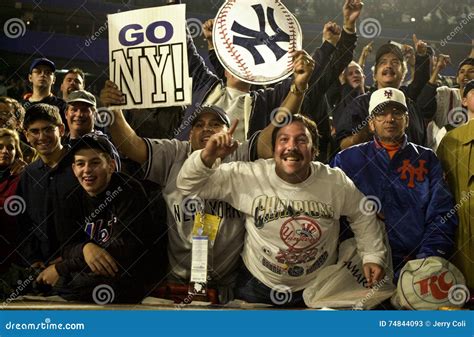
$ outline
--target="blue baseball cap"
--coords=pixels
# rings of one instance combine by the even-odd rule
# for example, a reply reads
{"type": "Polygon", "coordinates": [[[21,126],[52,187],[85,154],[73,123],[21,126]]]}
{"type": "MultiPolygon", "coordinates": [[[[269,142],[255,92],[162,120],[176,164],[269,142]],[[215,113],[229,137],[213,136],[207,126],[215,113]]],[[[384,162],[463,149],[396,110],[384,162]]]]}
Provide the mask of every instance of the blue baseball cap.
{"type": "Polygon", "coordinates": [[[33,69],[38,67],[40,65],[44,65],[49,66],[52,70],[54,73],[56,69],[55,63],[50,60],[46,58],[37,58],[35,59],[34,59],[30,66],[29,73],[32,73],[33,69]]]}

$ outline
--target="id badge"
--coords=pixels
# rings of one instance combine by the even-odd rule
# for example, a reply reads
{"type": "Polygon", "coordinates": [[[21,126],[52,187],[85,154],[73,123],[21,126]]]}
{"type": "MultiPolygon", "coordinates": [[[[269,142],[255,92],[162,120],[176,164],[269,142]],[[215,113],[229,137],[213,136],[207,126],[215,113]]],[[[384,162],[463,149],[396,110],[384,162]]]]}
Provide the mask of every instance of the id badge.
{"type": "Polygon", "coordinates": [[[192,255],[191,272],[191,276],[190,285],[188,291],[189,294],[200,295],[207,295],[207,283],[208,261],[209,237],[201,235],[198,236],[193,236],[192,241],[192,255]]]}
{"type": "Polygon", "coordinates": [[[192,234],[194,236],[207,236],[209,239],[210,247],[212,248],[214,244],[220,225],[222,218],[216,215],[200,212],[196,212],[195,216],[192,234]]]}

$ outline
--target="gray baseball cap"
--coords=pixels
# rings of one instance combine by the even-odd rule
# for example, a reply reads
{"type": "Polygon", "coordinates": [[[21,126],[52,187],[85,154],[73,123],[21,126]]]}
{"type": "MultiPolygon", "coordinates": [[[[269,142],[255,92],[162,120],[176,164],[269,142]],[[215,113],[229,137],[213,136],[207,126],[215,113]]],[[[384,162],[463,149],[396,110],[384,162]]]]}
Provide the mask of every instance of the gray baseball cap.
{"type": "Polygon", "coordinates": [[[204,113],[212,113],[216,115],[227,127],[230,127],[231,123],[231,122],[226,112],[222,109],[214,105],[203,105],[199,107],[198,107],[196,111],[196,117],[192,120],[192,125],[194,125],[198,119],[197,117],[201,114],[204,113]]]}
{"type": "Polygon", "coordinates": [[[84,102],[96,107],[96,101],[95,96],[91,93],[87,91],[83,90],[78,90],[70,93],[66,101],[69,104],[75,102],[84,102]]]}

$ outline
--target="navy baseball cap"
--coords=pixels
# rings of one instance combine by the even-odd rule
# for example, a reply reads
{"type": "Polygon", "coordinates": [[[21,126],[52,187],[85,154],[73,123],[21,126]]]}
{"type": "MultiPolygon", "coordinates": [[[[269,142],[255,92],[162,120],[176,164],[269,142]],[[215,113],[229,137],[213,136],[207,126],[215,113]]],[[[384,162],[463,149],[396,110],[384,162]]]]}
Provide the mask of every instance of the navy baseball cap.
{"type": "Polygon", "coordinates": [[[193,120],[192,125],[194,125],[198,119],[197,117],[201,114],[204,113],[212,113],[216,115],[227,127],[230,127],[231,123],[229,118],[226,112],[220,108],[214,105],[201,105],[196,111],[196,116],[193,120]]]}
{"type": "Polygon", "coordinates": [[[115,153],[114,148],[112,144],[105,135],[101,135],[90,133],[81,137],[79,141],[73,146],[72,150],[73,154],[77,153],[79,150],[86,149],[96,149],[109,155],[113,158],[115,158],[115,153]]]}
{"type": "Polygon", "coordinates": [[[378,64],[381,57],[386,54],[390,53],[394,54],[402,63],[404,59],[402,51],[399,47],[391,43],[387,43],[379,47],[379,48],[376,53],[376,60],[375,64],[378,64]]]}
{"type": "Polygon", "coordinates": [[[469,80],[471,81],[467,82],[466,86],[464,88],[463,94],[463,98],[465,98],[469,92],[470,91],[474,89],[474,80],[469,80]]]}
{"type": "Polygon", "coordinates": [[[459,73],[459,70],[465,65],[469,65],[474,66],[474,58],[470,57],[469,57],[467,58],[466,58],[459,63],[457,72],[459,73]]]}
{"type": "Polygon", "coordinates": [[[33,69],[39,66],[40,65],[44,65],[49,66],[52,70],[54,73],[56,69],[55,63],[50,60],[46,58],[37,58],[35,59],[34,59],[30,66],[29,73],[32,73],[33,69]]]}

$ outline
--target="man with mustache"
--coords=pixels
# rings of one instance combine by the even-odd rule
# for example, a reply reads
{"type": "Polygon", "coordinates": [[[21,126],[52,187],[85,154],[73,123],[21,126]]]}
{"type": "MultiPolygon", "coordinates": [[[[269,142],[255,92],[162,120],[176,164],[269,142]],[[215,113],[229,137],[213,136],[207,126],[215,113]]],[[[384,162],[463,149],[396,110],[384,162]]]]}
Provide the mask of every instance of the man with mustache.
{"type": "MultiPolygon", "coordinates": [[[[66,113],[65,114],[69,131],[67,136],[63,137],[62,142],[73,147],[79,143],[84,135],[90,134],[94,134],[106,137],[108,137],[100,131],[94,129],[97,111],[95,95],[85,90],[77,90],[71,92],[66,99],[67,105],[66,113]]],[[[111,145],[116,168],[119,172],[121,168],[121,162],[119,154],[113,143],[111,145]]]]}
{"type": "Polygon", "coordinates": [[[73,68],[68,70],[63,79],[60,89],[62,94],[62,98],[66,101],[70,93],[74,91],[80,90],[84,90],[85,86],[85,78],[84,73],[81,69],[77,68],[73,68]]]}
{"type": "Polygon", "coordinates": [[[433,151],[408,141],[405,130],[411,121],[408,114],[406,101],[403,92],[394,88],[383,88],[372,93],[369,107],[370,115],[369,126],[374,135],[372,141],[349,148],[337,154],[333,160],[332,166],[341,168],[352,180],[362,193],[371,198],[376,198],[378,205],[374,211],[384,221],[391,248],[395,275],[408,260],[440,255],[448,260],[453,249],[453,240],[457,222],[454,217],[443,219],[455,205],[444,181],[441,165],[433,151]]]}
{"type": "Polygon", "coordinates": [[[374,215],[370,216],[364,215],[358,207],[364,197],[344,173],[313,160],[318,152],[318,135],[315,123],[301,115],[293,115],[289,122],[279,124],[272,132],[273,159],[244,162],[221,163],[222,160],[239,148],[233,138],[236,123],[229,130],[213,135],[202,150],[194,152],[184,164],[177,180],[177,187],[185,194],[195,194],[204,198],[221,198],[244,214],[246,234],[242,257],[245,266],[241,270],[236,289],[237,297],[246,301],[289,306],[304,306],[302,295],[304,289],[308,287],[319,269],[336,263],[339,228],[339,218],[344,215],[349,217],[356,236],[358,252],[362,255],[364,274],[370,287],[383,278],[387,251],[383,241],[384,231],[374,215]],[[279,300],[281,293],[292,294],[284,301],[279,300]]]}
{"type": "MultiPolygon", "coordinates": [[[[414,102],[425,84],[429,78],[429,58],[426,52],[426,44],[422,41],[414,38],[417,53],[416,58],[415,72],[413,81],[406,87],[401,85],[407,72],[407,68],[402,51],[398,46],[390,43],[382,45],[377,51],[374,74],[377,89],[389,87],[400,89],[404,92],[407,98],[408,113],[410,117],[410,123],[408,127],[407,134],[410,141],[420,145],[424,145],[426,140],[423,117],[417,108],[414,102]]],[[[372,135],[368,126],[368,110],[371,93],[369,92],[354,99],[351,104],[346,107],[340,119],[341,121],[337,127],[336,141],[340,142],[341,149],[364,142],[369,141],[372,135]]]]}
{"type": "MultiPolygon", "coordinates": [[[[244,234],[243,217],[240,211],[232,207],[223,200],[217,199],[196,200],[191,196],[176,189],[176,178],[184,162],[192,152],[197,151],[205,147],[214,134],[228,130],[231,122],[225,111],[215,106],[197,106],[190,122],[191,130],[188,141],[140,138],[125,120],[121,111],[112,109],[114,116],[114,123],[109,127],[112,139],[123,154],[145,167],[144,179],[157,183],[162,187],[163,196],[167,205],[169,274],[166,281],[170,288],[178,289],[177,285],[186,286],[190,283],[191,269],[192,234],[198,206],[202,206],[204,213],[218,217],[217,235],[209,255],[208,282],[209,288],[217,290],[219,302],[224,303],[234,298],[233,289],[235,284],[236,272],[239,266],[244,234]]],[[[267,128],[244,143],[234,155],[228,157],[225,161],[246,161],[256,158],[256,153],[264,157],[270,148],[271,130],[275,127],[271,123],[267,128]]],[[[314,61],[305,51],[298,51],[294,57],[294,84],[300,88],[307,85],[314,68],[314,61]]],[[[101,93],[101,101],[108,105],[121,103],[123,95],[112,81],[108,81],[101,93]]],[[[304,97],[302,93],[289,92],[281,108],[281,114],[297,113],[304,97]]]]}

